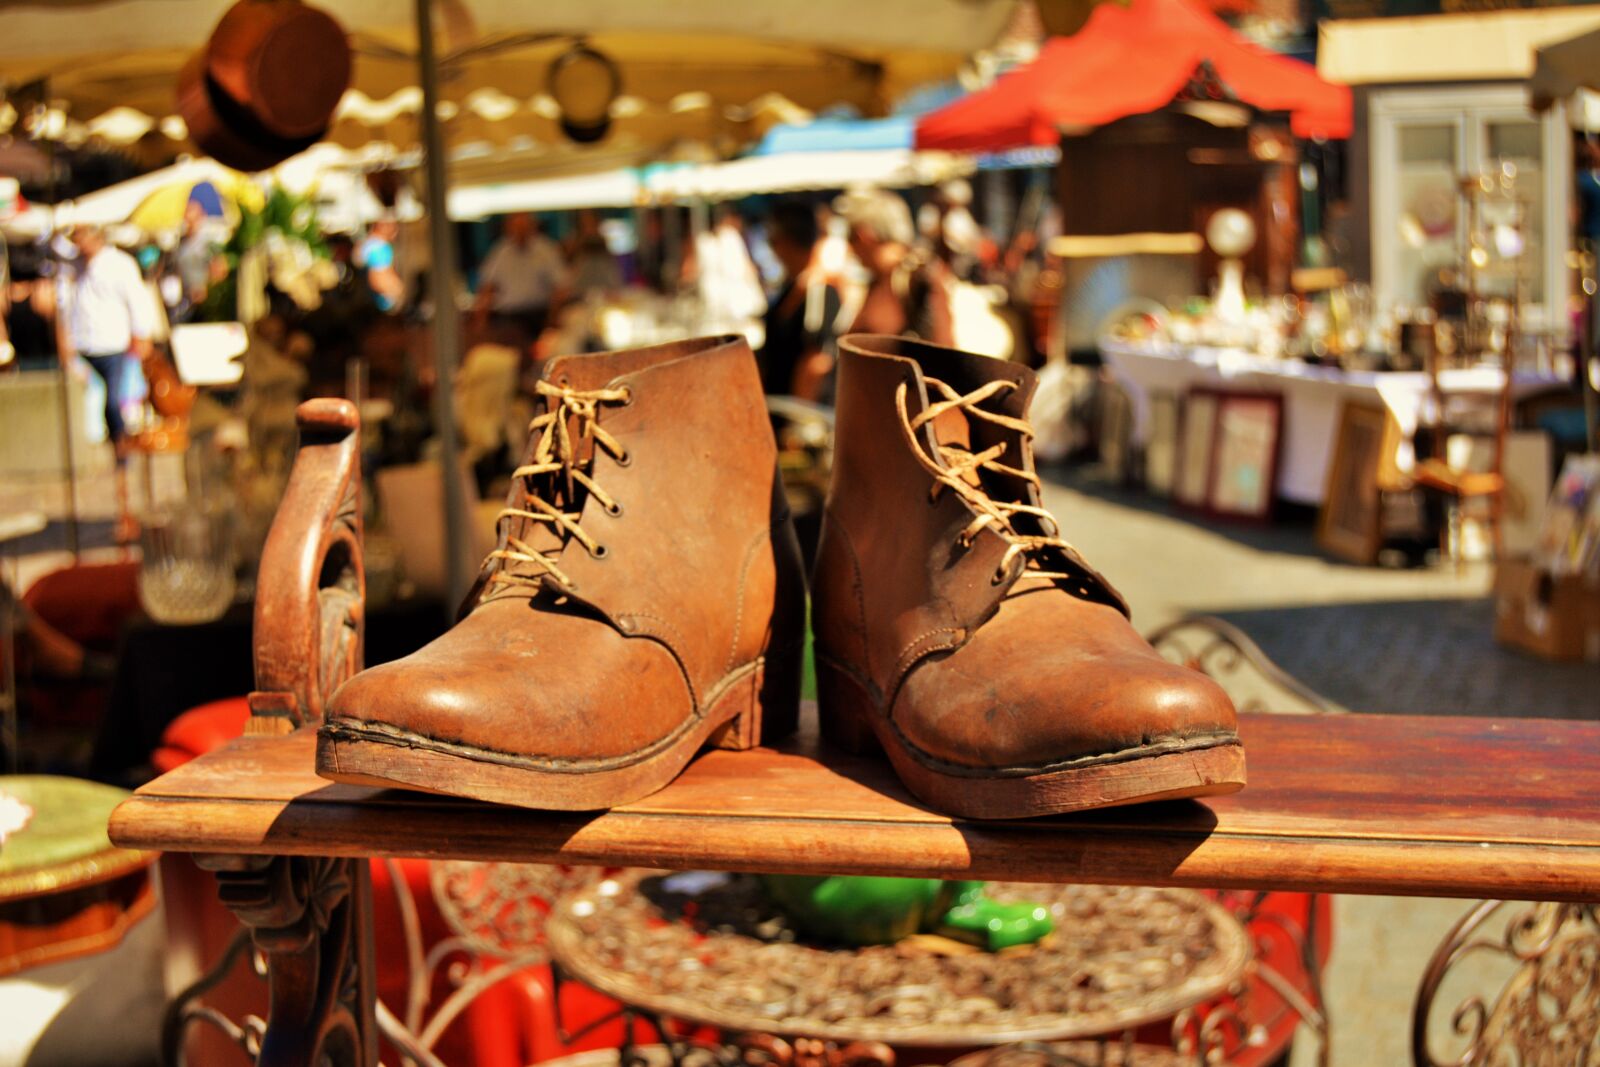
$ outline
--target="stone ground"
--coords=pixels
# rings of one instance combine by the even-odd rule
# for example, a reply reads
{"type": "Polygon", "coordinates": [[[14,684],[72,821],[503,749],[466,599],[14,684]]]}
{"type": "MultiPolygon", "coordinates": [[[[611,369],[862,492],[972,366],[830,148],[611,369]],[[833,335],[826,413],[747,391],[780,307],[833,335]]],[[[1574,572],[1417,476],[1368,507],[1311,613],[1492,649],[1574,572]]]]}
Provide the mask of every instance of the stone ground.
{"type": "MultiPolygon", "coordinates": [[[[1052,473],[1044,495],[1070,538],[1132,603],[1136,625],[1145,632],[1190,612],[1218,615],[1239,624],[1281,666],[1335,703],[1358,712],[1600,717],[1600,666],[1550,664],[1498,647],[1492,639],[1491,569],[1484,565],[1407,570],[1356,567],[1332,561],[1318,553],[1306,515],[1265,528],[1205,523],[1141,494],[1108,487],[1091,469],[1052,473]]],[[[1332,1067],[1381,1067],[1410,1063],[1411,1012],[1418,981],[1433,950],[1468,902],[1343,896],[1335,901],[1336,940],[1325,986],[1333,1029],[1332,1067]]],[[[108,456],[79,483],[79,505],[88,517],[85,544],[107,545],[114,504],[108,456]]],[[[21,585],[67,558],[46,546],[61,543],[58,530],[4,550],[6,573],[21,585]]],[[[0,480],[0,512],[26,507],[62,514],[65,495],[56,485],[0,480]]],[[[1315,1063],[1313,1042],[1301,1041],[1293,1067],[1315,1063]]],[[[1446,1018],[1460,996],[1440,1000],[1446,1018]]],[[[1437,1059],[1452,1047],[1441,1040],[1437,1059]]]]}
{"type": "MultiPolygon", "coordinates": [[[[1133,607],[1135,625],[1143,632],[1191,612],[1222,616],[1244,629],[1281,667],[1348,710],[1365,712],[1600,718],[1600,666],[1552,664],[1503,648],[1492,641],[1491,567],[1483,564],[1408,570],[1349,566],[1318,553],[1309,516],[1264,528],[1204,522],[1140,493],[1108,487],[1092,469],[1056,472],[1047,479],[1046,503],[1062,522],[1067,537],[1119,588],[1133,607]]],[[[1433,951],[1470,902],[1350,896],[1335,898],[1335,941],[1326,980],[1333,1067],[1381,1067],[1411,1063],[1411,1018],[1418,982],[1433,951]]],[[[1445,1019],[1433,1026],[1436,1059],[1447,1061],[1449,1013],[1465,994],[1447,986],[1434,1014],[1445,1019]]],[[[1314,1064],[1312,1041],[1301,1040],[1292,1063],[1296,1067],[1314,1064]]],[[[1499,975],[1485,970],[1479,977],[1484,994],[1496,989],[1499,975]]]]}

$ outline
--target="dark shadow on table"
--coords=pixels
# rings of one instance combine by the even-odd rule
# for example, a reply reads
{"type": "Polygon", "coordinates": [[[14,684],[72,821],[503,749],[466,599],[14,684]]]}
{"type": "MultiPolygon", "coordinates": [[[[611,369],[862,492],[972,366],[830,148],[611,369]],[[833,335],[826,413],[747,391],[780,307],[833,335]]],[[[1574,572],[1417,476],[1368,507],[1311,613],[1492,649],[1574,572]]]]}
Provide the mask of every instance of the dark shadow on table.
{"type": "MultiPolygon", "coordinates": [[[[126,626],[119,644],[110,699],[94,748],[89,774],[93,779],[128,785],[147,777],[146,762],[169,724],[186,710],[212,701],[245,696],[255,687],[251,640],[253,605],[236,603],[223,617],[211,623],[189,626],[165,625],[140,615],[126,626]]],[[[375,665],[405,656],[444,632],[449,623],[441,602],[426,598],[411,598],[368,609],[365,641],[366,663],[375,665]]]]}
{"type": "Polygon", "coordinates": [[[1489,598],[1339,603],[1281,608],[1199,610],[1232,622],[1253,638],[1276,664],[1323,696],[1351,711],[1394,714],[1600,719],[1600,664],[1548,662],[1493,641],[1494,601],[1489,598]]]}

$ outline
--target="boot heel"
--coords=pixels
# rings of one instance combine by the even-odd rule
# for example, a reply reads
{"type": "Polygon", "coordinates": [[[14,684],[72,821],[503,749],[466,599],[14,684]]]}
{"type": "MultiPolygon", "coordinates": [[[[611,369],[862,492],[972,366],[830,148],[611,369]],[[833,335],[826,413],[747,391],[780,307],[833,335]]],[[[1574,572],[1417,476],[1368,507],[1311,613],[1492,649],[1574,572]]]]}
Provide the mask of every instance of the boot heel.
{"type": "Polygon", "coordinates": [[[796,645],[790,648],[769,648],[764,661],[758,701],[760,720],[754,735],[761,745],[774,746],[789,738],[798,729],[802,673],[803,647],[796,645]]]}
{"type": "Polygon", "coordinates": [[[848,673],[818,657],[816,664],[819,726],[822,737],[828,744],[851,754],[860,755],[881,751],[881,746],[870,724],[876,712],[869,696],[848,673]]]}
{"type": "Polygon", "coordinates": [[[764,711],[762,696],[765,689],[769,668],[764,662],[737,682],[719,698],[708,714],[713,718],[726,718],[725,724],[710,733],[706,743],[712,747],[740,751],[757,747],[761,742],[764,711]]]}

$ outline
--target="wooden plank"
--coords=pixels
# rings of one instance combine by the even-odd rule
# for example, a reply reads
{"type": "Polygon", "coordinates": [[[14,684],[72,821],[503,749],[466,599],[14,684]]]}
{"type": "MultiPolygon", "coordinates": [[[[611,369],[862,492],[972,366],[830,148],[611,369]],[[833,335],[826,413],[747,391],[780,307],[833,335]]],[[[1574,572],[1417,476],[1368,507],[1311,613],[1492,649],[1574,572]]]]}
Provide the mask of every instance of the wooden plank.
{"type": "Polygon", "coordinates": [[[333,784],[313,775],[311,734],[244,738],[146,785],[112,817],[113,840],[128,847],[204,852],[414,856],[796,872],[878,874],[1542,899],[1600,899],[1600,811],[1592,787],[1600,778],[1600,723],[1393,716],[1257,716],[1246,716],[1240,728],[1248,751],[1250,785],[1241,793],[1204,802],[1171,802],[1014,823],[960,822],[926,809],[905,794],[885,762],[820,753],[808,734],[781,751],[707,752],[669,788],[639,803],[596,815],[535,812],[420,794],[333,784]]]}

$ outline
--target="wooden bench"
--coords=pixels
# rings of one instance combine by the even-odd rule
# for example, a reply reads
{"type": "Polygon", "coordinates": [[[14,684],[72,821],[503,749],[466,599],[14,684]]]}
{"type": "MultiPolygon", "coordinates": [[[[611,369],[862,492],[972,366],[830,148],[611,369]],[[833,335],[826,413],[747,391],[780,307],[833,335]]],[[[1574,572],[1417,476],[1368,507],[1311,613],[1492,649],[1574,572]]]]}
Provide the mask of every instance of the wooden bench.
{"type": "Polygon", "coordinates": [[[705,753],[670,787],[643,801],[600,814],[547,813],[326,782],[313,771],[314,732],[324,696],[360,665],[362,584],[355,411],[342,401],[311,401],[301,409],[303,445],[263,560],[256,620],[257,692],[251,734],[145,785],[112,816],[112,839],[125,847],[190,853],[218,875],[224,900],[252,931],[268,962],[273,1004],[261,1064],[377,1063],[365,858],[391,856],[805,873],[842,873],[1572,901],[1600,901],[1600,723],[1393,716],[1243,716],[1250,785],[1237,795],[1008,823],[964,822],[930,811],[909,798],[885,763],[820,751],[810,730],[777,750],[705,753]]]}

